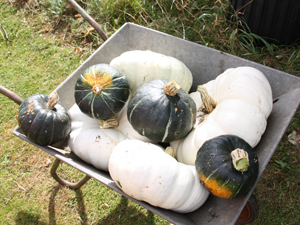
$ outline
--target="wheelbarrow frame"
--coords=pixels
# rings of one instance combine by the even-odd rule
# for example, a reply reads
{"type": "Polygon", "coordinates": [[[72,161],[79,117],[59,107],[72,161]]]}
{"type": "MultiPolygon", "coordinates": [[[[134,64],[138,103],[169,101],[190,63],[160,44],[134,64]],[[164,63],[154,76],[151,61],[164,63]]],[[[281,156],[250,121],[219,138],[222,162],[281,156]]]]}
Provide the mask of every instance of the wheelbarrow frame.
{"type": "MultiPolygon", "coordinates": [[[[273,93],[274,105],[273,110],[268,120],[267,128],[260,142],[255,148],[260,163],[257,183],[278,145],[297,109],[300,103],[300,78],[229,54],[219,51],[160,32],[131,23],[126,23],[108,39],[78,68],[64,81],[54,90],[59,94],[61,103],[69,108],[75,103],[74,96],[74,87],[78,76],[89,66],[99,63],[108,63],[115,57],[128,50],[140,49],[145,50],[150,49],[156,52],[175,57],[184,62],[191,71],[194,77],[194,82],[191,91],[195,91],[198,84],[203,84],[213,79],[225,70],[229,68],[241,66],[251,66],[258,69],[264,73],[271,85],[273,93]]],[[[20,131],[17,126],[13,131],[16,136],[45,151],[59,160],[66,163],[79,170],[87,175],[84,179],[93,178],[156,214],[175,224],[215,224],[235,224],[252,194],[255,187],[246,195],[233,199],[223,199],[210,195],[206,203],[199,209],[192,213],[182,214],[152,206],[145,202],[138,201],[134,199],[122,192],[113,181],[107,172],[101,171],[86,163],[77,157],[71,152],[67,152],[50,146],[40,146],[32,142],[25,136],[20,131]]],[[[77,188],[85,182],[83,181],[78,185],[74,187],[77,188]]],[[[55,179],[55,167],[52,171],[55,179]]]]}

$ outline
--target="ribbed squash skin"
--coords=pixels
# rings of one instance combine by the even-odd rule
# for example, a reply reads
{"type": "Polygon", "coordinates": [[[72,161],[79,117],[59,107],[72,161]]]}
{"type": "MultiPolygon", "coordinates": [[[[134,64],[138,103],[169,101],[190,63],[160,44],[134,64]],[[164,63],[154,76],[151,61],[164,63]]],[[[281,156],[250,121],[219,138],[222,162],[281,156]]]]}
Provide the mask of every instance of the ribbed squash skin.
{"type": "Polygon", "coordinates": [[[200,182],[194,166],[185,165],[176,161],[176,159],[167,154],[157,145],[137,140],[124,140],[117,145],[114,149],[109,160],[109,172],[116,185],[125,193],[135,199],[146,202],[154,206],[175,211],[181,213],[188,213],[196,210],[205,203],[209,195],[209,193],[200,182]]]}
{"type": "Polygon", "coordinates": [[[228,134],[237,135],[242,138],[254,148],[259,142],[267,126],[267,119],[272,111],[273,103],[272,91],[270,83],[262,72],[252,67],[242,66],[244,67],[230,68],[228,69],[214,79],[203,85],[202,85],[216,104],[214,110],[208,113],[202,109],[204,105],[202,99],[201,94],[197,91],[190,94],[197,106],[197,113],[198,113],[196,125],[186,138],[169,144],[178,152],[176,156],[178,161],[190,165],[194,165],[196,158],[197,152],[205,141],[218,136],[228,134]]]}
{"type": "Polygon", "coordinates": [[[91,117],[97,119],[107,119],[112,117],[118,113],[122,109],[128,98],[129,94],[129,85],[126,77],[115,68],[107,64],[98,64],[90,67],[83,72],[82,75],[78,77],[75,87],[75,102],[79,107],[82,112],[91,117]],[[98,86],[98,94],[95,90],[97,89],[96,86],[98,86]]]}
{"type": "Polygon", "coordinates": [[[129,81],[130,89],[132,93],[138,89],[141,86],[146,83],[156,79],[168,80],[173,80],[177,82],[181,87],[185,91],[189,92],[193,82],[193,76],[191,72],[185,64],[179,60],[173,57],[147,50],[146,51],[140,50],[133,50],[124,52],[119,56],[113,59],[109,64],[113,66],[123,73],[129,81]]]}
{"type": "Polygon", "coordinates": [[[38,95],[33,95],[23,101],[19,108],[19,112],[17,118],[19,127],[22,132],[27,138],[36,143],[44,146],[47,145],[51,145],[63,140],[68,136],[71,130],[71,120],[67,110],[64,106],[59,103],[56,104],[54,109],[50,109],[46,106],[49,99],[48,95],[40,94],[36,94],[38,95]]]}
{"type": "Polygon", "coordinates": [[[185,137],[192,128],[196,120],[196,106],[194,102],[187,92],[182,89],[181,88],[175,96],[169,96],[164,92],[164,88],[168,81],[158,79],[149,82],[137,89],[133,94],[128,103],[127,117],[133,128],[140,134],[154,141],[161,142],[165,142],[165,143],[185,137]]]}
{"type": "Polygon", "coordinates": [[[202,146],[197,153],[197,157],[195,163],[196,170],[199,178],[206,188],[214,195],[223,198],[234,198],[242,195],[246,193],[254,186],[257,179],[259,167],[258,159],[251,146],[242,139],[234,135],[222,135],[206,141],[202,146]],[[238,148],[243,149],[248,153],[249,159],[249,166],[247,172],[241,172],[235,169],[232,162],[231,151],[238,148]]]}

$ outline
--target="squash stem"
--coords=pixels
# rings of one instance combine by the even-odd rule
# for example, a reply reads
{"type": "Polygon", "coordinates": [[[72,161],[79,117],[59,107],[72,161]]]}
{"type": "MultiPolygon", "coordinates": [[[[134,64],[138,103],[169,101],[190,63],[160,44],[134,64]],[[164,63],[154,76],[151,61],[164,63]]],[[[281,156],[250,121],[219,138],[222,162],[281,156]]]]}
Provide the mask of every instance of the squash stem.
{"type": "Polygon", "coordinates": [[[214,100],[209,94],[207,90],[204,86],[200,85],[199,85],[197,89],[198,92],[200,93],[202,102],[203,102],[204,108],[205,109],[207,113],[211,113],[214,109],[216,106],[216,102],[214,100]]]}
{"type": "Polygon", "coordinates": [[[176,152],[176,150],[170,146],[169,146],[165,149],[165,153],[166,153],[173,157],[174,158],[175,158],[176,152]]]}
{"type": "Polygon", "coordinates": [[[176,95],[180,88],[180,86],[173,80],[172,80],[168,82],[164,88],[165,93],[170,96],[174,96],[176,95]]]}
{"type": "Polygon", "coordinates": [[[232,161],[235,169],[241,172],[246,172],[248,168],[249,164],[249,159],[248,154],[245,150],[237,148],[231,152],[232,161]]]}
{"type": "Polygon", "coordinates": [[[92,89],[95,94],[99,94],[102,90],[101,86],[99,84],[95,84],[97,85],[94,85],[92,89]]]}
{"type": "Polygon", "coordinates": [[[111,117],[113,118],[105,119],[101,120],[100,123],[100,124],[104,129],[113,128],[117,127],[119,124],[119,122],[117,118],[115,117],[111,117]]]}
{"type": "Polygon", "coordinates": [[[50,97],[46,105],[48,107],[46,108],[53,109],[54,109],[55,105],[57,104],[59,100],[59,96],[58,96],[57,92],[54,92],[50,97]]]}

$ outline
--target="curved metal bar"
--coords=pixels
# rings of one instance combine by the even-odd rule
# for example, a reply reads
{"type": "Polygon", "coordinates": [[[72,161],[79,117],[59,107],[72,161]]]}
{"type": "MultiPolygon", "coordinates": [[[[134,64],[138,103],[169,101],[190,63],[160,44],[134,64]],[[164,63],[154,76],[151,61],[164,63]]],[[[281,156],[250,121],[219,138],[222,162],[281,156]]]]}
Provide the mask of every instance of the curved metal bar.
{"type": "Polygon", "coordinates": [[[56,171],[59,165],[62,161],[56,158],[53,164],[50,172],[52,176],[58,183],[62,185],[67,186],[72,189],[78,189],[82,187],[91,177],[87,175],[78,182],[77,183],[73,183],[65,180],[59,177],[56,171]]]}
{"type": "Polygon", "coordinates": [[[12,100],[19,105],[23,102],[23,99],[19,96],[13,92],[0,85],[0,93],[4,95],[12,100]]]}
{"type": "Polygon", "coordinates": [[[73,6],[79,13],[82,17],[84,17],[91,26],[95,28],[95,29],[102,39],[104,41],[106,41],[108,38],[106,34],[100,26],[91,16],[87,14],[85,10],[81,7],[73,0],[67,0],[71,6],[73,6]]]}

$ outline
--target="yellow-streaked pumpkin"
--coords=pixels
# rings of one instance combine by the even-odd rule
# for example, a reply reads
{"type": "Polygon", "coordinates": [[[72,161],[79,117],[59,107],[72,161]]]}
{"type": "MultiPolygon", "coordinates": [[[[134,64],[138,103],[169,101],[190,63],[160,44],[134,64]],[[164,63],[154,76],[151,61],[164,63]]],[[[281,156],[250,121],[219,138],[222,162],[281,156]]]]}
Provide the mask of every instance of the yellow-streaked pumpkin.
{"type": "Polygon", "coordinates": [[[96,64],[86,69],[78,78],[75,87],[75,101],[78,106],[82,112],[91,117],[97,119],[107,119],[112,117],[118,113],[122,109],[126,102],[128,98],[129,94],[129,85],[126,77],[115,68],[107,64],[96,64]]]}

